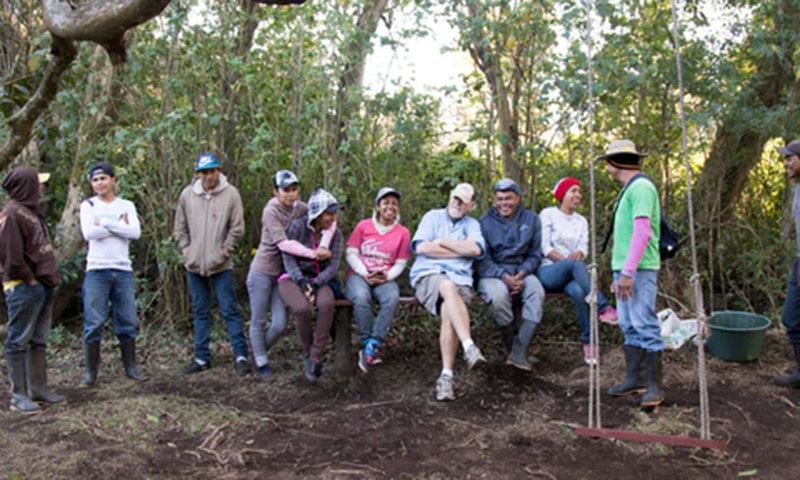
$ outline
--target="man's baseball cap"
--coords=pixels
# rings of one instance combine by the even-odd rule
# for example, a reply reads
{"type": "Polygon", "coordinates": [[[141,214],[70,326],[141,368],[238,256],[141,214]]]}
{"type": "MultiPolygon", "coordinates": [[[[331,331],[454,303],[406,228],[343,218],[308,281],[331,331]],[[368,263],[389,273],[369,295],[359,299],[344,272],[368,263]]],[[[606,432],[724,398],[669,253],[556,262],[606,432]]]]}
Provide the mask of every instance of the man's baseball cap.
{"type": "Polygon", "coordinates": [[[38,173],[38,179],[40,184],[46,183],[50,178],[51,174],[49,173],[38,173]]]}
{"type": "Polygon", "coordinates": [[[280,170],[274,175],[273,179],[273,183],[276,188],[284,189],[294,184],[300,184],[299,180],[296,175],[292,172],[288,170],[280,170]]]}
{"type": "Polygon", "coordinates": [[[511,179],[507,178],[503,178],[496,183],[493,188],[493,192],[506,191],[510,191],[514,193],[521,198],[522,194],[521,190],[516,182],[511,179]]]}
{"type": "Polygon", "coordinates": [[[785,157],[796,155],[800,156],[800,139],[791,142],[784,147],[778,147],[776,148],[779,153],[785,157]]]}
{"type": "Polygon", "coordinates": [[[218,168],[222,168],[216,156],[212,153],[207,152],[200,155],[196,160],[195,171],[201,171],[213,169],[218,168]]]}
{"type": "Polygon", "coordinates": [[[473,187],[468,183],[461,183],[456,186],[451,192],[451,198],[455,197],[460,199],[465,203],[473,203],[475,196],[475,191],[473,187]]]}
{"type": "Polygon", "coordinates": [[[90,167],[88,171],[88,179],[91,181],[92,178],[97,175],[104,174],[108,175],[110,177],[115,177],[115,173],[113,167],[109,163],[104,161],[99,161],[101,162],[97,162],[90,167]]]}

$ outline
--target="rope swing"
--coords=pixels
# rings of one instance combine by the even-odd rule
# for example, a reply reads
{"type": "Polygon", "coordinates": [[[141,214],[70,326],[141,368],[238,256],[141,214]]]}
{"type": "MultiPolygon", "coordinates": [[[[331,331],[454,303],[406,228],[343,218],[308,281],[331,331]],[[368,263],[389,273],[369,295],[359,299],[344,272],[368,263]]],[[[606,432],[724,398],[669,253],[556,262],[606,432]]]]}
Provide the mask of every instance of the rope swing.
{"type": "Polygon", "coordinates": [[[692,437],[651,434],[621,430],[602,429],[601,420],[600,370],[599,343],[599,323],[597,311],[597,288],[595,186],[594,124],[595,104],[593,88],[592,30],[593,0],[585,0],[586,22],[586,34],[585,38],[587,57],[589,124],[589,148],[591,220],[591,240],[590,247],[592,258],[590,269],[591,278],[590,309],[590,345],[593,352],[598,350],[595,365],[589,366],[589,394],[588,427],[576,427],[576,433],[580,436],[599,437],[691,447],[698,447],[725,450],[726,442],[711,439],[705,350],[704,346],[707,328],[702,289],[698,266],[693,207],[691,167],[688,152],[687,130],[684,106],[684,90],[678,20],[676,0],[671,0],[673,37],[679,84],[679,115],[682,131],[682,152],[686,174],[687,203],[691,243],[693,273],[691,279],[694,289],[694,296],[698,327],[698,381],[700,400],[700,439],[692,437]]]}

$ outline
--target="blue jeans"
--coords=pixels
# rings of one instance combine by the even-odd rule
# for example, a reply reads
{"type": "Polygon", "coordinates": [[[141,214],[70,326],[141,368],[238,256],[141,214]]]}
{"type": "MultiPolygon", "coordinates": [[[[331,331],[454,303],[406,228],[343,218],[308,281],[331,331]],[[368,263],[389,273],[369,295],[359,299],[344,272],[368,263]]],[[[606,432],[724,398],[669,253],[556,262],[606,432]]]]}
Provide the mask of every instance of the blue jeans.
{"type": "MultiPolygon", "coordinates": [[[[585,262],[581,260],[563,260],[552,264],[544,265],[539,267],[537,274],[546,291],[554,293],[566,293],[573,301],[581,331],[581,340],[587,345],[590,341],[590,310],[586,298],[589,294],[591,289],[591,278],[585,262]]],[[[597,297],[598,312],[602,312],[610,305],[598,288],[597,297]]]]}
{"type": "Polygon", "coordinates": [[[39,283],[35,285],[29,285],[23,282],[5,293],[8,316],[7,338],[5,342],[5,354],[24,354],[30,350],[45,350],[49,337],[52,319],[53,297],[53,287],[47,287],[39,283]]]}
{"type": "Polygon", "coordinates": [[[116,269],[98,269],[86,271],[82,289],[84,308],[84,340],[85,344],[98,343],[102,340],[102,330],[108,316],[108,306],[111,301],[112,320],[116,336],[121,340],[135,339],[139,331],[139,325],[135,300],[135,290],[132,272],[116,269]]]}
{"type": "Polygon", "coordinates": [[[392,281],[372,287],[359,274],[352,274],[346,281],[346,296],[354,305],[353,309],[361,340],[364,341],[370,338],[374,338],[382,342],[390,330],[399,301],[400,292],[396,282],[392,281]],[[378,302],[380,309],[373,327],[373,299],[378,302]]]}
{"type": "Polygon", "coordinates": [[[800,345],[800,288],[797,284],[797,278],[798,260],[793,261],[793,265],[788,284],[787,293],[783,309],[782,322],[786,328],[788,337],[792,345],[800,345]]]}
{"type": "MultiPolygon", "coordinates": [[[[657,270],[638,270],[634,276],[633,287],[633,296],[624,301],[617,297],[617,309],[619,324],[625,336],[625,344],[643,349],[649,352],[663,351],[664,347],[656,312],[657,270]]],[[[614,271],[614,284],[620,279],[620,271],[614,271]]]]}
{"type": "Polygon", "coordinates": [[[253,353],[257,366],[262,366],[268,362],[267,353],[285,331],[287,324],[287,313],[285,304],[280,296],[277,284],[277,278],[252,269],[250,269],[246,282],[250,300],[251,314],[251,320],[249,330],[253,353]],[[267,330],[267,313],[269,309],[271,316],[271,324],[267,330]]]}
{"type": "Polygon", "coordinates": [[[210,361],[210,320],[209,316],[210,308],[210,285],[213,284],[219,306],[227,327],[228,335],[236,357],[248,357],[247,343],[243,330],[243,321],[236,302],[232,269],[228,270],[206,277],[187,271],[194,317],[194,353],[196,359],[206,362],[210,361]]]}

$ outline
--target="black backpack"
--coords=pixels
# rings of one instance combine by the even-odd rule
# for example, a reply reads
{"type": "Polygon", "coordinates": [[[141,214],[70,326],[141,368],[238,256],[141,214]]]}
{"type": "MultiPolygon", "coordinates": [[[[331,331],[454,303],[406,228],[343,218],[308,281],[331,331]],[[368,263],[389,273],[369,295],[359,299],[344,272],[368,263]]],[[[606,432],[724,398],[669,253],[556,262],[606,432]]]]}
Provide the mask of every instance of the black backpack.
{"type": "MultiPolygon", "coordinates": [[[[681,244],[677,233],[666,220],[662,209],[660,213],[660,235],[659,242],[660,260],[666,260],[673,258],[681,248],[681,244]]],[[[615,203],[614,212],[612,216],[612,224],[608,229],[602,246],[601,252],[605,252],[611,237],[613,229],[613,217],[616,213],[619,203],[627,188],[635,181],[641,178],[646,179],[652,183],[652,181],[644,173],[639,173],[632,178],[625,186],[619,194],[615,203]]]]}

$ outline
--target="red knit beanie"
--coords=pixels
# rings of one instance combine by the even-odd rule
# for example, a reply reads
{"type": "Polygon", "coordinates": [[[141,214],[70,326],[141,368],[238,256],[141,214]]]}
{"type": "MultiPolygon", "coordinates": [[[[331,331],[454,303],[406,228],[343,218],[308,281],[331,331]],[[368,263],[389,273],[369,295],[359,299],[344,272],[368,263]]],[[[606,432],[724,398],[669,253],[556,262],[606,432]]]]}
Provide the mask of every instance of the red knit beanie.
{"type": "Polygon", "coordinates": [[[560,203],[567,192],[572,186],[577,185],[581,185],[580,181],[573,177],[564,177],[556,183],[555,188],[554,186],[553,194],[557,201],[560,203]]]}

